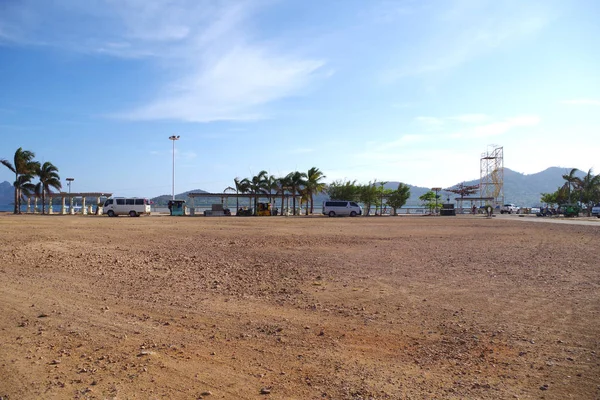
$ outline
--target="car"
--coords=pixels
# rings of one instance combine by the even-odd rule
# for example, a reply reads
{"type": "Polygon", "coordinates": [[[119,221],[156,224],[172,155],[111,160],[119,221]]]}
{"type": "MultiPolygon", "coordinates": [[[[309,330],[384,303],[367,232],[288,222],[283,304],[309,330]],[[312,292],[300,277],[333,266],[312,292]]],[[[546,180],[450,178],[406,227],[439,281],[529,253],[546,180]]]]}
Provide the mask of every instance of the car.
{"type": "Polygon", "coordinates": [[[504,213],[510,214],[515,213],[519,213],[520,210],[519,207],[512,203],[508,203],[506,204],[505,204],[501,207],[500,212],[502,214],[506,214],[504,213]]]}
{"type": "Polygon", "coordinates": [[[591,212],[592,216],[596,216],[596,217],[600,218],[600,203],[599,203],[592,207],[592,208],[591,212]]]}

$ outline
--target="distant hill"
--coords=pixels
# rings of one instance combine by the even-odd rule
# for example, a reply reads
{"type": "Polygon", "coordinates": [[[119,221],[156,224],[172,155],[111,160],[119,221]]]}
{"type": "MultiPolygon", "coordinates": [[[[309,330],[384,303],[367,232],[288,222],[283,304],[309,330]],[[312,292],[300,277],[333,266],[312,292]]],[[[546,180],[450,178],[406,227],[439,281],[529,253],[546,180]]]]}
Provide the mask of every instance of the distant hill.
{"type": "MultiPolygon", "coordinates": [[[[529,207],[541,205],[540,198],[542,193],[549,193],[554,192],[565,182],[561,175],[569,173],[572,168],[551,167],[543,171],[533,174],[526,175],[512,170],[508,168],[504,168],[504,186],[505,202],[514,203],[522,207],[529,207]]],[[[416,205],[420,204],[419,197],[423,194],[430,190],[430,188],[409,185],[411,189],[411,196],[407,202],[407,205],[416,205]]],[[[458,196],[452,192],[441,191],[440,194],[444,201],[449,197],[452,201],[458,196]]],[[[450,187],[453,187],[461,183],[465,185],[477,185],[480,179],[475,179],[470,181],[460,182],[450,187]]],[[[396,189],[399,182],[390,182],[384,186],[391,189],[396,189]]],[[[583,177],[585,173],[580,171],[576,176],[583,177]]]]}
{"type": "MultiPolygon", "coordinates": [[[[556,191],[564,182],[562,175],[567,174],[572,168],[551,167],[543,171],[527,175],[512,170],[504,167],[504,183],[505,201],[513,203],[523,207],[540,206],[540,193],[548,193],[556,191]]],[[[8,181],[0,183],[0,204],[13,204],[14,191],[13,187],[8,181]]],[[[432,188],[421,187],[408,184],[411,190],[411,195],[406,205],[420,205],[419,197],[432,188]]],[[[220,199],[196,198],[193,203],[197,206],[208,206],[212,203],[220,203],[220,199]]],[[[157,206],[166,206],[172,195],[161,195],[151,199],[157,206]]],[[[189,193],[207,193],[206,191],[199,189],[178,193],[175,197],[190,202],[189,193]]],[[[457,195],[442,190],[440,194],[443,202],[449,197],[452,203],[457,195]]],[[[319,204],[328,199],[326,194],[315,195],[315,204],[319,204]]],[[[383,186],[389,189],[396,189],[400,182],[389,182],[383,186]]],[[[474,185],[479,183],[479,178],[464,182],[465,185],[474,185]]],[[[240,198],[239,205],[248,205],[248,199],[240,198]]],[[[235,198],[229,198],[230,205],[235,203],[235,198]]],[[[580,172],[578,176],[583,177],[586,173],[580,172]]]]}
{"type": "MultiPolygon", "coordinates": [[[[150,199],[154,204],[158,206],[162,206],[167,207],[168,201],[172,199],[172,195],[163,195],[155,197],[150,199]]],[[[176,199],[184,200],[188,203],[190,203],[191,198],[187,197],[189,193],[208,193],[208,192],[200,189],[196,189],[177,194],[175,196],[176,199]]],[[[200,205],[196,198],[195,204],[200,205]]]]}
{"type": "Polygon", "coordinates": [[[14,204],[14,190],[12,185],[7,181],[5,181],[0,183],[0,204],[14,204]]]}

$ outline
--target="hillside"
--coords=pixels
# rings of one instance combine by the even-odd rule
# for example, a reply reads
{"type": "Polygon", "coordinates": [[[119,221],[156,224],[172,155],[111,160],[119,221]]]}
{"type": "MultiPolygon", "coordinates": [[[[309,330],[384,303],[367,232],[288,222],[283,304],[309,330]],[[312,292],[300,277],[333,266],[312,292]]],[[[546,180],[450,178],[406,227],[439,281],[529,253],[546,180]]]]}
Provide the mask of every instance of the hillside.
{"type": "MultiPolygon", "coordinates": [[[[543,171],[533,174],[526,175],[507,168],[504,169],[504,183],[505,201],[528,207],[540,205],[540,194],[557,191],[555,190],[564,184],[563,175],[569,172],[571,168],[551,167],[543,171]]],[[[14,195],[13,186],[7,181],[0,183],[0,204],[12,204],[14,195]]],[[[429,188],[410,185],[411,195],[406,205],[420,205],[419,197],[431,189],[429,188]]],[[[172,195],[161,195],[151,199],[157,206],[166,206],[172,195]]],[[[208,193],[202,189],[197,189],[177,194],[176,198],[190,201],[188,193],[208,193]]],[[[207,206],[214,202],[220,202],[216,199],[195,199],[195,206],[207,206]]],[[[450,198],[451,202],[457,197],[455,194],[441,190],[440,194],[443,202],[450,198]]],[[[315,204],[320,204],[329,197],[325,194],[315,195],[315,204]]],[[[400,182],[389,182],[383,186],[389,189],[396,189],[400,182]]],[[[465,185],[474,185],[479,183],[479,178],[464,182],[465,185]]],[[[239,198],[239,205],[247,205],[248,200],[244,198],[239,198]]],[[[230,197],[229,202],[230,206],[235,203],[235,199],[230,197]]],[[[583,177],[585,172],[580,172],[578,176],[583,177]]]]}

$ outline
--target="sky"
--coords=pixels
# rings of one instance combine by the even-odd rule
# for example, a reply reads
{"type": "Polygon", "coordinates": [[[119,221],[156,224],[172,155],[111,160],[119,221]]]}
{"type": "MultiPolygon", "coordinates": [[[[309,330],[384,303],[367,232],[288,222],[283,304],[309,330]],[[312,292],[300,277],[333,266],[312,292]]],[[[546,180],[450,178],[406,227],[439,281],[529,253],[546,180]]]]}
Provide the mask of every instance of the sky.
{"type": "MultiPolygon", "coordinates": [[[[0,158],[11,160],[17,147],[33,151],[40,162],[50,161],[58,167],[66,191],[66,177],[74,178],[72,192],[109,192],[122,196],[152,197],[172,192],[173,158],[175,166],[175,193],[197,189],[220,193],[237,178],[253,177],[263,170],[277,177],[317,166],[324,174],[326,183],[338,180],[397,181],[424,187],[447,187],[480,177],[480,157],[497,146],[503,147],[504,167],[529,175],[553,166],[600,171],[600,3],[596,0],[422,0],[247,0],[226,1],[212,0],[0,0],[0,158]],[[181,136],[176,143],[168,139],[170,135],[181,136]]],[[[0,181],[14,182],[14,174],[2,166],[0,181]]]]}

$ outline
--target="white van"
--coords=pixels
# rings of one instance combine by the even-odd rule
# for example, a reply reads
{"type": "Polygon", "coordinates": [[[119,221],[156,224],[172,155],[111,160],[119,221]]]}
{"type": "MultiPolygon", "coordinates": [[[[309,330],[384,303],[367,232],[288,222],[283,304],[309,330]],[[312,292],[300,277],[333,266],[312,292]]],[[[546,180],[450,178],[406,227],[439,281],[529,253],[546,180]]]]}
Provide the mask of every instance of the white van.
{"type": "Polygon", "coordinates": [[[110,198],[106,200],[103,206],[103,214],[106,214],[110,217],[115,217],[121,215],[128,215],[131,217],[136,217],[145,214],[149,215],[151,211],[150,201],[145,198],[130,198],[119,197],[115,198],[110,198]]]}
{"type": "Polygon", "coordinates": [[[330,217],[341,216],[345,216],[343,215],[354,217],[362,214],[362,209],[357,203],[352,201],[347,201],[331,200],[323,202],[323,206],[322,211],[323,215],[327,215],[330,217]]]}

